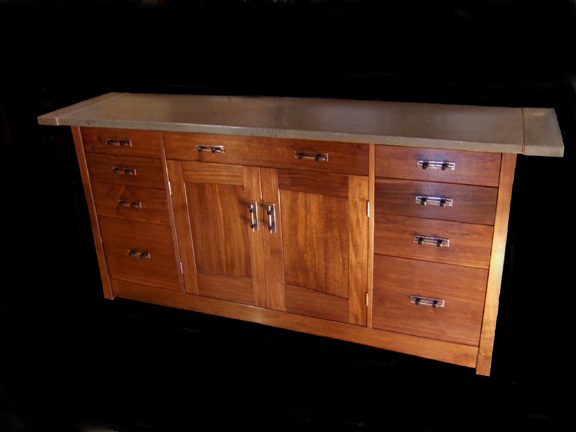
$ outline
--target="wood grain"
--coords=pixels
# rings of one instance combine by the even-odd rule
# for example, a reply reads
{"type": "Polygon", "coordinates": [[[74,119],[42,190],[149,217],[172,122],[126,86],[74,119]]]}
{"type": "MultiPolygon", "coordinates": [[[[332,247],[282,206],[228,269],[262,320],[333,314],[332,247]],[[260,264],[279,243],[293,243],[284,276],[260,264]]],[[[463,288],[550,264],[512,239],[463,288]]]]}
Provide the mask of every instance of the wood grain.
{"type": "Polygon", "coordinates": [[[439,149],[417,148],[390,146],[376,146],[376,176],[392,178],[430,181],[498,187],[501,153],[488,153],[439,149]],[[456,164],[455,170],[423,169],[417,166],[417,160],[450,161],[456,164]]]}

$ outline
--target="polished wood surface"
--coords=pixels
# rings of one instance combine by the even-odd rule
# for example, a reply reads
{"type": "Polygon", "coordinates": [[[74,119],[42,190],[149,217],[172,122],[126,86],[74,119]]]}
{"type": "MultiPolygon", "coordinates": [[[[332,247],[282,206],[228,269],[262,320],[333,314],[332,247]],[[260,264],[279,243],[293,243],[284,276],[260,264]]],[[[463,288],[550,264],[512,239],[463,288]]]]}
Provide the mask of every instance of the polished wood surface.
{"type": "Polygon", "coordinates": [[[148,157],[160,158],[162,149],[161,133],[157,131],[148,131],[129,129],[101,128],[85,127],[81,129],[82,139],[86,152],[90,152],[148,157]]]}
{"type": "Polygon", "coordinates": [[[493,227],[485,225],[477,225],[454,222],[389,215],[377,213],[375,217],[375,253],[380,254],[450,264],[469,266],[487,269],[490,264],[493,227]],[[431,244],[425,244],[421,245],[414,241],[414,235],[431,236],[450,240],[449,247],[441,247],[431,244]]]}
{"type": "Polygon", "coordinates": [[[482,328],[481,338],[477,365],[476,368],[478,374],[489,375],[490,371],[499,303],[501,284],[505,260],[508,226],[516,161],[516,155],[508,154],[503,154],[501,169],[498,201],[491,258],[482,328]]]}
{"type": "Polygon", "coordinates": [[[173,132],[86,129],[86,144],[79,129],[74,132],[101,268],[106,298],[118,296],[271,325],[361,343],[471,367],[481,374],[489,374],[502,264],[514,164],[506,154],[293,139],[173,132]],[[452,207],[417,204],[415,195],[448,197],[454,199],[452,207]],[[456,170],[426,169],[417,166],[417,159],[455,162],[456,170]],[[449,248],[413,242],[415,234],[450,239],[449,248]],[[444,299],[444,309],[410,303],[410,295],[444,299]],[[223,145],[223,151],[198,151],[196,145],[223,145]],[[107,140],[131,140],[132,145],[109,144],[107,140]],[[250,212],[251,202],[256,206],[258,227],[253,226],[255,214],[250,212]],[[125,201],[141,203],[133,207],[118,204],[125,201]],[[114,167],[136,171],[114,173],[114,167]],[[273,204],[273,216],[266,213],[269,204],[273,204]]]}
{"type": "Polygon", "coordinates": [[[240,301],[246,304],[255,304],[262,300],[257,292],[265,283],[265,269],[262,264],[263,241],[261,231],[252,231],[250,226],[249,209],[249,201],[260,202],[259,173],[257,168],[208,163],[167,161],[171,187],[176,227],[179,233],[179,242],[183,263],[187,292],[232,301],[240,301]]]}
{"type": "Polygon", "coordinates": [[[290,168],[315,172],[325,172],[364,175],[368,175],[368,145],[364,144],[323,141],[290,139],[282,139],[263,137],[252,137],[229,135],[203,134],[171,132],[164,132],[164,137],[167,159],[188,160],[232,164],[251,165],[276,168],[290,168]],[[301,152],[316,154],[328,154],[328,161],[322,161],[299,159],[294,155],[301,152]],[[225,153],[199,152],[195,147],[199,145],[211,146],[216,145],[224,146],[225,153]]]}
{"type": "Polygon", "coordinates": [[[156,159],[131,156],[121,156],[108,154],[86,153],[86,159],[92,182],[119,184],[160,189],[165,189],[163,165],[160,158],[156,159]]]}
{"type": "Polygon", "coordinates": [[[376,146],[376,176],[393,178],[476,185],[498,187],[501,154],[495,153],[486,153],[423,148],[411,148],[391,146],[376,146]],[[426,161],[455,162],[455,170],[429,169],[424,169],[416,164],[419,160],[426,161]]]}
{"type": "Polygon", "coordinates": [[[92,188],[97,212],[99,215],[169,225],[170,223],[167,195],[165,190],[148,188],[136,187],[115,184],[103,183],[93,183],[92,188]]]}
{"type": "Polygon", "coordinates": [[[375,328],[469,345],[478,346],[479,342],[488,270],[399,258],[380,256],[376,256],[374,269],[374,298],[373,311],[375,328]],[[409,300],[412,295],[446,301],[444,307],[435,308],[431,306],[414,304],[409,300]]]}
{"type": "Polygon", "coordinates": [[[168,225],[153,224],[106,217],[100,217],[99,221],[103,243],[110,277],[180,291],[179,270],[179,263],[176,262],[171,229],[168,225]],[[149,259],[137,255],[144,252],[149,254],[149,259]],[[130,251],[137,252],[131,256],[130,251]]]}
{"type": "Polygon", "coordinates": [[[463,185],[455,184],[378,178],[375,183],[375,212],[396,215],[444,220],[477,224],[493,225],[496,211],[496,204],[498,192],[497,188],[463,185]],[[415,199],[419,196],[448,198],[453,201],[453,205],[444,207],[432,204],[423,205],[415,199]]]}

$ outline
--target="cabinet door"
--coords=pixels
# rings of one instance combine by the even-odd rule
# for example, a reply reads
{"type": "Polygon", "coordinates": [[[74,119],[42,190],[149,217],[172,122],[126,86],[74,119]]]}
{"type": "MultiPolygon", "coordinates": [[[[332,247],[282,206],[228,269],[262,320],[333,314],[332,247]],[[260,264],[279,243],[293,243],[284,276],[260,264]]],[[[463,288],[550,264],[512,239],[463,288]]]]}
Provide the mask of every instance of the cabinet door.
{"type": "Polygon", "coordinates": [[[317,173],[293,170],[261,169],[263,204],[266,220],[264,235],[266,249],[269,301],[271,307],[293,313],[360,325],[366,325],[367,258],[368,252],[368,219],[367,214],[368,178],[359,176],[317,173]]]}
{"type": "Polygon", "coordinates": [[[261,299],[260,291],[265,287],[265,267],[263,255],[263,239],[260,227],[252,224],[258,222],[260,197],[260,181],[258,168],[194,162],[168,161],[169,174],[176,226],[179,233],[179,245],[183,262],[186,289],[188,293],[252,305],[260,305],[266,301],[261,299]]]}

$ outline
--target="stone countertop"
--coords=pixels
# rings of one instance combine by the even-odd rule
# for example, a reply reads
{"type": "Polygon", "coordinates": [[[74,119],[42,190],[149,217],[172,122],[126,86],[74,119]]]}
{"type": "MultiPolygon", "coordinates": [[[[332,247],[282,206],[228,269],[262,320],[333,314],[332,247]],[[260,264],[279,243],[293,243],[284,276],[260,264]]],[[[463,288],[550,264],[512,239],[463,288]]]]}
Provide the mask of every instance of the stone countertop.
{"type": "Polygon", "coordinates": [[[559,157],[563,156],[564,146],[555,111],[549,108],[517,108],[417,103],[281,97],[109,93],[38,117],[39,125],[82,126],[260,136],[382,144],[496,152],[559,157]]]}

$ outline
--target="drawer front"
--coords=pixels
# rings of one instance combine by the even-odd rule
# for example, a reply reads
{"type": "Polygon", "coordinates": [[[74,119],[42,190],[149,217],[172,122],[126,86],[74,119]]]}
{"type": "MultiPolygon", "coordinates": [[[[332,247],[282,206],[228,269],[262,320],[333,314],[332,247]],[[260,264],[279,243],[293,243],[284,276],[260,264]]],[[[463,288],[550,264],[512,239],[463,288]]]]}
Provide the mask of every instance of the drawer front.
{"type": "Polygon", "coordinates": [[[161,159],[121,156],[92,153],[86,155],[86,159],[91,180],[92,183],[96,182],[126,185],[161,189],[165,189],[165,185],[161,159]]]}
{"type": "Polygon", "coordinates": [[[436,149],[414,148],[378,145],[376,151],[375,173],[377,177],[418,180],[488,186],[497,187],[499,182],[499,176],[501,155],[496,153],[487,153],[436,149]]]}
{"type": "Polygon", "coordinates": [[[91,152],[112,154],[161,158],[161,133],[157,131],[148,131],[124,129],[104,128],[82,128],[81,131],[83,144],[86,152],[91,152]]]}
{"type": "Polygon", "coordinates": [[[397,215],[445,220],[478,224],[494,225],[498,189],[494,188],[443,183],[388,179],[377,179],[375,185],[375,212],[397,215]]]}
{"type": "Polygon", "coordinates": [[[105,217],[100,217],[99,220],[108,269],[111,277],[128,281],[161,287],[173,290],[180,290],[178,267],[176,259],[171,227],[166,225],[159,225],[105,217]]]}
{"type": "Polygon", "coordinates": [[[164,137],[167,159],[200,161],[218,163],[261,166],[265,167],[297,169],[313,171],[341,173],[357,175],[368,175],[369,167],[368,144],[361,144],[320,141],[223,135],[170,132],[165,132],[164,137]]]}
{"type": "Polygon", "coordinates": [[[170,224],[166,191],[162,189],[155,189],[103,183],[92,183],[92,190],[98,215],[110,217],[162,224],[170,224]]]}
{"type": "Polygon", "coordinates": [[[488,268],[491,254],[491,245],[493,234],[493,227],[485,225],[477,225],[454,222],[433,220],[381,214],[375,214],[375,253],[385,255],[482,268],[488,268]]]}
{"type": "Polygon", "coordinates": [[[388,257],[376,256],[374,266],[373,328],[477,346],[479,342],[487,281],[487,270],[388,257]]]}

